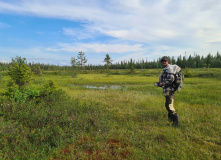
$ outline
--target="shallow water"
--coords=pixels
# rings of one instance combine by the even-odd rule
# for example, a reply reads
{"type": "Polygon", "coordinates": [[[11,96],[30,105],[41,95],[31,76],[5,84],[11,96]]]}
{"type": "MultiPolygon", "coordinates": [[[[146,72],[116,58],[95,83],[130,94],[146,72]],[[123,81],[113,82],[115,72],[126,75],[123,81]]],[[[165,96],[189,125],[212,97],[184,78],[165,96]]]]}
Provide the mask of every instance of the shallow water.
{"type": "Polygon", "coordinates": [[[71,84],[73,85],[67,85],[69,86],[76,87],[80,87],[90,89],[105,90],[109,89],[118,90],[125,90],[126,87],[125,86],[117,85],[105,85],[101,86],[91,85],[75,85],[71,84]]]}

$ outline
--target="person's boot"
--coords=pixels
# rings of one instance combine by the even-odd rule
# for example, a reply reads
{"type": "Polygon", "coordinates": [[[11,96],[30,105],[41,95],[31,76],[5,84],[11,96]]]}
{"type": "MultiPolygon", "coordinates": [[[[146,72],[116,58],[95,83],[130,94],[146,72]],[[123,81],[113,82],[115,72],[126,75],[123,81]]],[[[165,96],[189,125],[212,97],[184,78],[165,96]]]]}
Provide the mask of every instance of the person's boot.
{"type": "Polygon", "coordinates": [[[178,125],[179,127],[179,118],[178,114],[174,114],[172,119],[173,123],[172,125],[177,127],[178,125]]]}
{"type": "Polygon", "coordinates": [[[169,122],[173,122],[173,115],[169,113],[168,114],[168,120],[169,122]]]}

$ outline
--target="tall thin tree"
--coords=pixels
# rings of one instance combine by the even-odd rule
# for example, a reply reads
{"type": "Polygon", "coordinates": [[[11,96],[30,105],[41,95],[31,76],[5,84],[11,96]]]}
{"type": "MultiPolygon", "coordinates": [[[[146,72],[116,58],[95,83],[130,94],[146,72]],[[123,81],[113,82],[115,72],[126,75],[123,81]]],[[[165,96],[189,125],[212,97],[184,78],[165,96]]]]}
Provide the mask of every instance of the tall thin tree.
{"type": "Polygon", "coordinates": [[[105,63],[106,67],[107,72],[109,70],[109,66],[110,66],[112,62],[111,58],[108,53],[107,53],[105,58],[103,62],[107,63],[106,64],[105,63]]]}
{"type": "Polygon", "coordinates": [[[81,69],[82,71],[84,66],[87,62],[87,60],[84,52],[80,51],[77,57],[77,65],[81,67],[81,69]]]}

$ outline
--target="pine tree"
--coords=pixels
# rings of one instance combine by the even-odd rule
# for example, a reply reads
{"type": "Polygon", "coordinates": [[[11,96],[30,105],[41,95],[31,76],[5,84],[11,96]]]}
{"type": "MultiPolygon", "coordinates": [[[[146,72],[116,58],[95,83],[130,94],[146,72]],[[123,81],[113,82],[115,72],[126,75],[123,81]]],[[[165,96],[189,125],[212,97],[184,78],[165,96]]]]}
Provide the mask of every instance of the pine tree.
{"type": "Polygon", "coordinates": [[[77,57],[77,61],[78,59],[77,64],[77,65],[81,67],[81,69],[82,71],[84,66],[87,62],[87,60],[84,52],[80,51],[77,57]]]}
{"type": "Polygon", "coordinates": [[[108,71],[110,64],[111,66],[112,61],[108,53],[107,53],[105,58],[103,62],[107,63],[105,64],[106,66],[106,70],[108,71]]]}

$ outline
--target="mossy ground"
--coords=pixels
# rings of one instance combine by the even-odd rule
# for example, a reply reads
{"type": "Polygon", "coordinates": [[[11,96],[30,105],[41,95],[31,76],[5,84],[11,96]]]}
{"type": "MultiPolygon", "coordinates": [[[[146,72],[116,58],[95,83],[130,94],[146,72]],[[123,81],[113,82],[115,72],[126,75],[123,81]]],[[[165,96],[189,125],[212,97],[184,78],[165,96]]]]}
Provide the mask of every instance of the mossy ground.
{"type": "MultiPolygon", "coordinates": [[[[56,75],[47,74],[35,77],[33,84],[39,88],[46,80],[52,80],[56,82],[59,88],[63,90],[70,98],[59,96],[64,92],[60,92],[36,105],[31,102],[24,104],[12,104],[14,103],[3,104],[4,112],[1,117],[1,141],[0,154],[3,159],[40,159],[138,159],[221,159],[220,153],[221,147],[221,138],[220,134],[221,126],[221,104],[220,100],[221,90],[221,82],[218,77],[214,77],[196,76],[211,72],[213,76],[221,69],[207,70],[191,69],[192,77],[185,78],[183,89],[180,93],[176,93],[174,105],[180,119],[180,127],[174,128],[167,120],[167,114],[164,104],[164,97],[162,93],[162,89],[153,86],[154,81],[158,81],[159,69],[154,70],[138,70],[133,74],[123,74],[127,71],[112,71],[112,75],[94,73],[84,74],[78,74],[77,78],[73,78],[69,75],[64,74],[56,75]],[[115,89],[94,89],[86,88],[85,85],[101,86],[108,85],[119,85],[122,87],[115,89]]],[[[3,76],[1,86],[1,91],[4,91],[8,77],[3,76]]]]}

